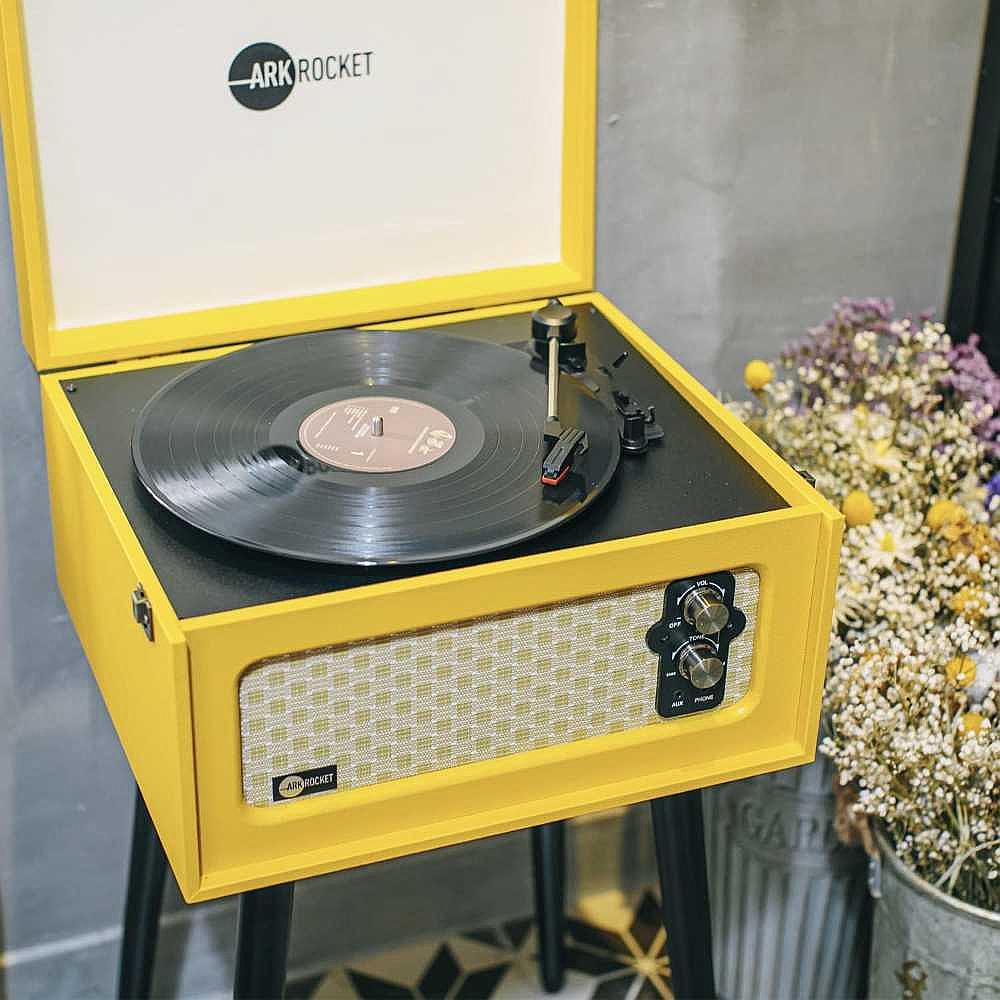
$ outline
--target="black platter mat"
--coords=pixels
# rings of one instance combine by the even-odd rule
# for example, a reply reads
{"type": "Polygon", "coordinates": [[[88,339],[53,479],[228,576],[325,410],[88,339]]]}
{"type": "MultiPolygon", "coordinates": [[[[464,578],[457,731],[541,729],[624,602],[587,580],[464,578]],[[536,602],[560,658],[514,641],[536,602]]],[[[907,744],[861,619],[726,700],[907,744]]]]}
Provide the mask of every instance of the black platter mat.
{"type": "Polygon", "coordinates": [[[580,383],[566,376],[560,380],[559,412],[563,424],[587,431],[591,448],[559,487],[544,486],[539,480],[545,452],[546,384],[524,351],[437,333],[344,330],[280,339],[233,352],[190,369],[153,395],[138,417],[132,433],[132,457],[140,481],[153,498],[186,523],[225,540],[278,555],[320,562],[361,565],[383,565],[448,560],[507,547],[560,526],[590,504],[613,478],[621,456],[616,417],[580,383]],[[336,468],[308,457],[297,438],[302,420],[324,405],[360,396],[393,396],[425,403],[445,413],[455,426],[455,444],[444,458],[409,471],[372,473],[336,468]]]}

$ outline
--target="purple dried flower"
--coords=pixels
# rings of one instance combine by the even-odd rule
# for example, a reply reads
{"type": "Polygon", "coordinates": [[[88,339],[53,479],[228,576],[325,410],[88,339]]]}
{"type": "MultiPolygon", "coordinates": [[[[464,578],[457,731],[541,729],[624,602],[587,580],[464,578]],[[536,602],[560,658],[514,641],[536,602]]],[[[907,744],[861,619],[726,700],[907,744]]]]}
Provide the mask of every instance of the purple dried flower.
{"type": "Polygon", "coordinates": [[[1000,471],[986,483],[986,490],[985,507],[988,512],[992,513],[1000,511],[1000,471]]]}
{"type": "Polygon", "coordinates": [[[973,428],[989,459],[1000,463],[1000,376],[993,372],[985,355],[978,348],[978,337],[973,336],[968,343],[952,346],[946,337],[927,347],[925,341],[909,332],[932,320],[933,310],[921,311],[919,325],[909,314],[899,322],[894,321],[894,302],[888,298],[873,297],[858,299],[843,298],[833,306],[831,319],[809,331],[806,337],[790,343],[781,354],[781,361],[789,368],[809,371],[810,377],[800,380],[795,395],[787,404],[798,412],[812,407],[823,398],[831,381],[836,379],[839,389],[847,394],[850,406],[864,402],[871,412],[899,416],[896,406],[908,407],[910,419],[929,414],[936,408],[972,404],[973,428]],[[940,371],[946,365],[950,369],[937,379],[941,394],[932,392],[921,401],[872,398],[868,388],[878,376],[890,376],[890,383],[913,365],[940,371]],[[869,334],[862,347],[856,343],[860,333],[869,334]],[[906,336],[906,351],[901,339],[906,336]]]}
{"type": "Polygon", "coordinates": [[[973,334],[968,342],[956,345],[949,353],[948,358],[951,369],[941,380],[943,386],[952,390],[960,400],[972,403],[984,414],[975,429],[987,452],[993,459],[1000,459],[1000,377],[992,369],[986,356],[978,349],[979,337],[973,334]]]}
{"type": "MultiPolygon", "coordinates": [[[[882,358],[872,360],[867,353],[856,348],[853,340],[859,332],[870,331],[885,336],[890,335],[895,303],[891,299],[869,297],[862,299],[842,299],[834,305],[832,317],[823,324],[809,330],[805,338],[791,343],[782,354],[783,363],[792,366],[811,366],[819,369],[843,371],[843,383],[856,387],[859,401],[863,393],[865,384],[870,377],[885,369],[888,361],[882,358]]],[[[810,406],[822,393],[817,386],[804,387],[803,402],[810,406]]]]}

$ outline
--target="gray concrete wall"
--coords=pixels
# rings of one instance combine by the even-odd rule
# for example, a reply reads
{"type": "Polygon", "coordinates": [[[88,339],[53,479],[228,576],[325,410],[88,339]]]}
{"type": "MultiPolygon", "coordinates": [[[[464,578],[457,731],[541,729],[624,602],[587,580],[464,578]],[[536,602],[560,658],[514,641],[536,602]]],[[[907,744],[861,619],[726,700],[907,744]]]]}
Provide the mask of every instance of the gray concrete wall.
{"type": "Polygon", "coordinates": [[[985,7],[980,0],[760,0],[706,3],[700,0],[602,2],[598,240],[598,285],[708,385],[736,390],[747,357],[772,354],[782,341],[825,318],[833,301],[843,295],[890,295],[905,309],[943,308],[985,7]]]}
{"type": "MultiPolygon", "coordinates": [[[[712,388],[735,389],[746,357],[773,352],[782,340],[824,317],[832,300],[843,294],[889,294],[911,309],[943,305],[984,11],[983,0],[648,0],[605,0],[602,4],[598,240],[598,285],[712,388]]],[[[0,943],[9,967],[0,976],[11,996],[108,995],[111,988],[131,807],[131,779],[54,585],[36,379],[20,345],[6,222],[0,232],[0,943]]],[[[513,837],[309,884],[296,920],[294,962],[300,966],[365,943],[366,925],[384,937],[437,921],[444,925],[527,909],[527,857],[524,838],[513,837]]],[[[224,903],[170,917],[161,986],[180,984],[185,992],[226,991],[233,913],[224,903]]]]}

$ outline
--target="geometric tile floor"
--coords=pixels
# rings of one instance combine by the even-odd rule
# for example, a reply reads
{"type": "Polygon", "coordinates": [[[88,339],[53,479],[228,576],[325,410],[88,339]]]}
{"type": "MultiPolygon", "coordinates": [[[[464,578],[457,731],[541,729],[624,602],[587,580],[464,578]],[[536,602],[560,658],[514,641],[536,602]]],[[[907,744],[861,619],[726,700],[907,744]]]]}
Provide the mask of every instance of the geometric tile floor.
{"type": "MultiPolygon", "coordinates": [[[[333,998],[337,1000],[522,1000],[547,996],[539,985],[535,931],[530,917],[498,925],[459,932],[442,940],[427,940],[365,956],[324,974],[288,982],[285,998],[333,998]]],[[[568,1000],[672,1000],[669,965],[659,907],[653,892],[646,891],[627,899],[620,891],[584,897],[567,919],[565,984],[558,997],[568,1000]]]]}

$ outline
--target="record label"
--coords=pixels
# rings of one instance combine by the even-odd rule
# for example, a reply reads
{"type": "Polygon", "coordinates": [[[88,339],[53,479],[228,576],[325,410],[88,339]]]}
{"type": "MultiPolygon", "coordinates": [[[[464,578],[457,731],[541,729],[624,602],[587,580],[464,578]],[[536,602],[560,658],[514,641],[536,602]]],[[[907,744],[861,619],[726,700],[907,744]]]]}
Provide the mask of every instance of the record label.
{"type": "Polygon", "coordinates": [[[421,401],[394,396],[368,396],[348,398],[319,408],[304,420],[299,429],[299,440],[303,449],[314,458],[338,468],[371,473],[399,472],[420,468],[441,458],[451,450],[456,440],[456,430],[452,421],[441,411],[421,401]]]}

